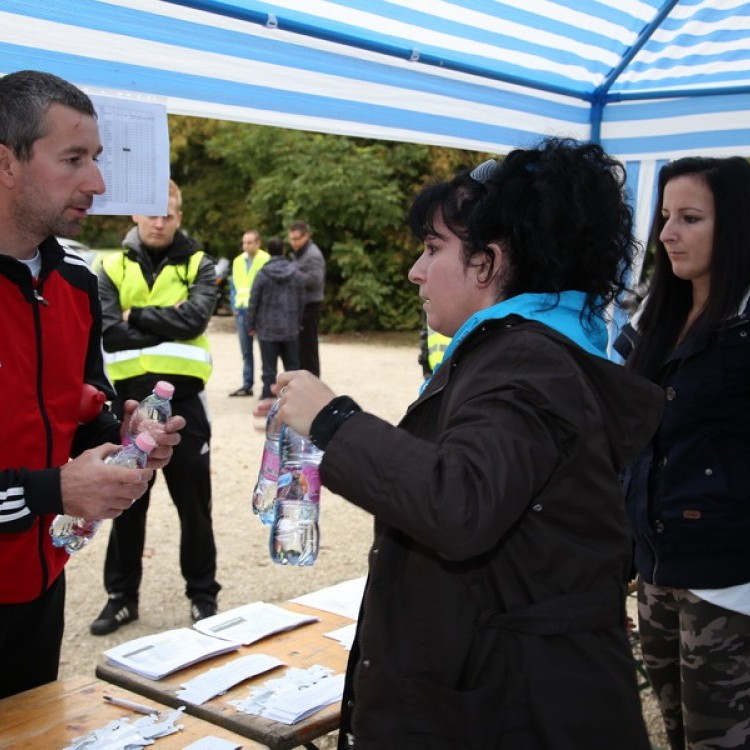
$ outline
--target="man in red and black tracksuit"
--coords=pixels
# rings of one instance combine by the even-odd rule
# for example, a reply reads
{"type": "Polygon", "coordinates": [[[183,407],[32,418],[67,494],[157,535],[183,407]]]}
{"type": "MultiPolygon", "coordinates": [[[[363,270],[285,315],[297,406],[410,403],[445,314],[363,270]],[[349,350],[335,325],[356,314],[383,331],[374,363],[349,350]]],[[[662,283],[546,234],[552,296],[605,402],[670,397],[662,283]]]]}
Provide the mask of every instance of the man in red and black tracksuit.
{"type": "Polygon", "coordinates": [[[104,193],[104,184],[96,160],[101,149],[94,109],[87,95],[60,78],[35,71],[23,71],[0,78],[0,389],[0,636],[0,698],[56,679],[64,624],[64,567],[68,554],[52,545],[48,527],[58,512],[90,519],[114,519],[146,491],[152,472],[168,461],[185,420],[171,422],[146,469],[128,469],[103,463],[122,438],[120,423],[105,406],[99,413],[84,413],[83,395],[87,384],[111,397],[115,395],[104,371],[101,341],[101,317],[96,278],[79,255],[63,249],[53,235],[76,235],[95,195],[104,193]]]}

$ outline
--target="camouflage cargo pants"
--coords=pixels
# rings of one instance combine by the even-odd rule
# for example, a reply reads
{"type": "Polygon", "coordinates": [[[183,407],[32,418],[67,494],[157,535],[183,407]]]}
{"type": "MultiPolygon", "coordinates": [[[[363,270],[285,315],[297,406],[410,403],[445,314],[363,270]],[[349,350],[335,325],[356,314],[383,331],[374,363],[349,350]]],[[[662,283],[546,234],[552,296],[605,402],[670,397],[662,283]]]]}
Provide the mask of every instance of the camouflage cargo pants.
{"type": "Polygon", "coordinates": [[[638,595],[639,627],[644,663],[661,709],[671,750],[720,750],[750,748],[750,617],[717,606],[698,598],[688,590],[661,587],[639,582],[638,595]]]}

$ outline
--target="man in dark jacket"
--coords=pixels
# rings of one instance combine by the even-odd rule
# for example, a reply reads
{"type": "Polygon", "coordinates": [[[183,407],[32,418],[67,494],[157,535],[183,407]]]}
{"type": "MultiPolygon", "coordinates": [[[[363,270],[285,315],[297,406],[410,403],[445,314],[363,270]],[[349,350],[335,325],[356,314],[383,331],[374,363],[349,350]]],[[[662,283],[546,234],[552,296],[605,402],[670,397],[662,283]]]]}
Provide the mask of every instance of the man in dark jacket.
{"type": "MultiPolygon", "coordinates": [[[[221,587],[216,580],[216,549],[211,519],[210,430],[204,387],[212,368],[206,329],[215,305],[215,264],[200,248],[179,229],[182,219],[180,190],[171,181],[167,216],[133,216],[136,226],[126,235],[123,251],[109,255],[103,263],[99,281],[104,322],[103,337],[107,369],[118,393],[112,407],[118,412],[125,398],[141,400],[150,394],[157,380],[168,380],[175,385],[171,411],[185,417],[188,425],[164,477],[179,514],[181,527],[180,562],[194,622],[217,613],[216,596],[221,587]]],[[[105,635],[138,618],[138,604],[149,492],[128,515],[112,525],[104,571],[104,583],[110,599],[90,628],[93,635],[105,635]]]]}
{"type": "MultiPolygon", "coordinates": [[[[2,448],[0,471],[0,650],[0,699],[57,679],[64,624],[65,568],[69,553],[53,546],[48,530],[56,514],[67,514],[89,520],[115,518],[145,492],[153,471],[106,465],[103,460],[121,440],[120,424],[108,408],[88,410],[82,397],[88,385],[112,397],[114,393],[104,371],[101,352],[101,314],[94,276],[80,256],[61,247],[53,235],[76,236],[95,196],[106,190],[96,160],[102,149],[92,103],[82,91],[56,76],[35,71],[22,71],[0,78],[0,370],[0,444],[2,448]]],[[[149,469],[165,465],[179,436],[173,433],[185,423],[174,419],[149,460],[149,469]]],[[[128,415],[136,405],[132,401],[124,407],[128,415]]]]}
{"type": "Polygon", "coordinates": [[[318,376],[320,375],[320,366],[318,344],[318,324],[321,312],[324,293],[326,265],[324,257],[320,249],[312,240],[308,223],[301,221],[295,221],[290,226],[288,237],[294,253],[293,261],[304,278],[305,297],[302,323],[299,333],[300,368],[307,370],[318,376]]]}
{"type": "Polygon", "coordinates": [[[260,401],[274,400],[271,385],[275,382],[277,374],[277,358],[281,358],[285,370],[299,369],[298,332],[302,320],[304,305],[304,278],[299,270],[283,255],[283,242],[279,237],[273,237],[267,241],[267,251],[271,257],[258,272],[253,283],[247,315],[247,325],[251,335],[257,334],[261,353],[263,387],[260,401]]]}

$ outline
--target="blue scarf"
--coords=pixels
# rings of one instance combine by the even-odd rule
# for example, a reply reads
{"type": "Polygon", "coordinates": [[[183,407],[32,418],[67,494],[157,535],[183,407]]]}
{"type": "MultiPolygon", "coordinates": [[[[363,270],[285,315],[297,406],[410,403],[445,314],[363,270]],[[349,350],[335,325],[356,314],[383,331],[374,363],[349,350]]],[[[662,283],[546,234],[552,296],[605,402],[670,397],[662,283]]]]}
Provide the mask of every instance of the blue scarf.
{"type": "MultiPolygon", "coordinates": [[[[588,314],[585,310],[586,295],[579,291],[563,291],[559,295],[548,293],[529,293],[518,295],[477,312],[464,322],[453,337],[435,371],[450,358],[466,336],[485,321],[502,319],[510,315],[515,315],[544,324],[568,338],[589,353],[607,359],[608,329],[601,315],[588,314]]],[[[429,382],[428,378],[420,388],[420,394],[429,382]]]]}

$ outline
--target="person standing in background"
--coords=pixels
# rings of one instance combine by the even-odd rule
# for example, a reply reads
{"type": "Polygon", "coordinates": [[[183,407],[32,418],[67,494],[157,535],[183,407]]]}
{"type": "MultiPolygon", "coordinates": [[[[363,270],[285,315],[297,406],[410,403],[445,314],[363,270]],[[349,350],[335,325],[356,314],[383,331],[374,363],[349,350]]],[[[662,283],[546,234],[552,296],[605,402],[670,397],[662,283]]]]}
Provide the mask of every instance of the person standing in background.
{"type": "MultiPolygon", "coordinates": [[[[211,517],[212,491],[210,468],[211,428],[206,403],[205,384],[211,373],[212,365],[206,329],[215,306],[215,263],[180,228],[182,218],[180,187],[170,180],[167,215],[163,216],[133,216],[135,225],[124,239],[124,250],[106,256],[99,274],[99,290],[103,313],[103,339],[107,369],[118,393],[112,407],[118,413],[125,398],[140,400],[149,395],[158,380],[169,380],[175,387],[171,410],[188,421],[180,444],[175,450],[172,462],[164,469],[164,478],[180,518],[180,563],[193,622],[217,613],[216,597],[221,587],[216,580],[216,550],[211,517]]],[[[150,491],[128,512],[113,522],[104,567],[104,583],[109,599],[89,630],[93,635],[105,635],[138,618],[138,605],[150,491]]]]}
{"type": "MultiPolygon", "coordinates": [[[[0,570],[0,699],[57,679],[64,626],[66,551],[53,546],[48,530],[56,514],[68,514],[89,520],[117,518],[145,493],[154,470],[169,460],[185,420],[172,418],[144,470],[106,465],[104,460],[122,440],[122,426],[106,405],[97,414],[85,414],[84,388],[91,385],[111,398],[115,396],[104,370],[101,346],[102,318],[95,277],[80,256],[61,247],[54,236],[76,237],[95,197],[106,190],[97,162],[102,149],[93,105],[86,93],[59,77],[39,71],[19,71],[0,78],[0,396],[0,570]]],[[[123,405],[126,419],[138,404],[132,400],[123,405]]]]}
{"type": "Polygon", "coordinates": [[[269,259],[269,254],[261,248],[261,234],[255,230],[248,230],[243,234],[242,243],[243,252],[234,258],[232,265],[231,282],[231,305],[235,320],[243,362],[242,386],[229,394],[232,397],[248,397],[253,395],[254,369],[253,346],[253,337],[247,326],[247,313],[253,282],[257,273],[269,259]]]}
{"type": "Polygon", "coordinates": [[[305,293],[302,325],[299,332],[299,348],[300,368],[312,372],[315,376],[320,376],[320,366],[318,340],[318,327],[324,294],[326,266],[324,257],[318,246],[313,242],[308,224],[302,221],[295,221],[289,227],[288,238],[293,251],[293,259],[304,280],[305,293]]]}
{"type": "Polygon", "coordinates": [[[638,574],[639,628],[643,660],[663,716],[670,749],[750,748],[750,481],[747,468],[750,447],[750,165],[744,158],[686,157],[667,164],[661,171],[650,245],[655,248],[654,271],[643,304],[617,342],[616,351],[626,358],[626,367],[661,386],[666,396],[665,412],[654,440],[630,470],[627,499],[635,536],[635,563],[638,574]]]}
{"type": "Polygon", "coordinates": [[[435,331],[427,325],[426,320],[423,315],[422,327],[420,331],[420,349],[417,363],[421,365],[424,378],[429,378],[441,362],[450,343],[451,339],[435,331]]]}
{"type": "Polygon", "coordinates": [[[247,314],[247,323],[251,335],[257,335],[261,352],[263,388],[260,401],[254,412],[257,416],[266,415],[275,399],[271,386],[276,382],[277,370],[277,361],[280,356],[285,370],[299,370],[298,335],[304,307],[304,281],[301,273],[284,255],[284,247],[281,238],[271,237],[267,244],[270,259],[257,274],[254,281],[247,314]]]}

